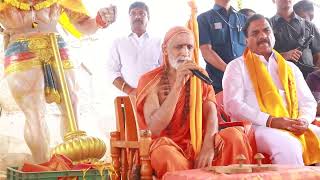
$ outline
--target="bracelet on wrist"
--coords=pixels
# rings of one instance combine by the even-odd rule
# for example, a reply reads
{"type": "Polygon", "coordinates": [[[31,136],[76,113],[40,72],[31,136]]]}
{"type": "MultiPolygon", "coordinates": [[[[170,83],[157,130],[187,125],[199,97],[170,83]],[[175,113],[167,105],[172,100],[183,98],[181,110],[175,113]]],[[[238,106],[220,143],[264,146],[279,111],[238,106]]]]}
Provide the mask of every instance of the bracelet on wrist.
{"type": "Polygon", "coordinates": [[[270,119],[269,119],[267,127],[270,127],[271,128],[273,118],[271,116],[270,119]]]}
{"type": "Polygon", "coordinates": [[[125,92],[124,91],[124,90],[126,83],[124,80],[121,87],[121,91],[125,92]]]}

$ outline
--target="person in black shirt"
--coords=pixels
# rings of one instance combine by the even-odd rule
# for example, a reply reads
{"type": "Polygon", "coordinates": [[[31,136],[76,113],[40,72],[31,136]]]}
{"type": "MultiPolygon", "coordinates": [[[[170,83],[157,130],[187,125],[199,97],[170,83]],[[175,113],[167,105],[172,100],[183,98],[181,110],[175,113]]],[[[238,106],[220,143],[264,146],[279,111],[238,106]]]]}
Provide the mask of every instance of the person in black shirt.
{"type": "Polygon", "coordinates": [[[274,48],[279,52],[280,52],[285,59],[295,62],[298,66],[306,79],[307,75],[317,69],[316,66],[320,67],[320,34],[318,30],[313,23],[298,16],[293,10],[292,0],[272,0],[276,4],[277,10],[276,15],[271,18],[271,24],[275,35],[276,43],[274,48]],[[309,38],[310,42],[306,43],[309,38]],[[310,39],[310,35],[314,37],[310,39]]]}

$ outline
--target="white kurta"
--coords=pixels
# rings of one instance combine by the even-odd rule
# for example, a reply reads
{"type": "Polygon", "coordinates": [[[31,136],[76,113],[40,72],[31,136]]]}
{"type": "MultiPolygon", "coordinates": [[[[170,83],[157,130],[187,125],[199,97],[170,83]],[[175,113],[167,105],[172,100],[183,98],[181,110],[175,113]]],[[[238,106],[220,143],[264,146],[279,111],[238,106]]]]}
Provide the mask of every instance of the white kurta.
{"type": "MultiPolygon", "coordinates": [[[[253,123],[255,131],[255,135],[258,151],[272,155],[271,156],[272,163],[285,164],[298,164],[303,165],[302,152],[302,147],[299,141],[288,133],[284,131],[272,128],[266,127],[266,124],[269,114],[265,113],[260,110],[253,86],[247,69],[242,56],[230,62],[227,67],[223,79],[223,94],[224,108],[227,114],[230,115],[232,120],[248,120],[253,123]]],[[[317,104],[309,88],[306,83],[300,70],[292,62],[287,62],[291,68],[296,81],[299,112],[299,117],[307,120],[310,124],[309,127],[319,136],[320,134],[320,128],[313,125],[311,123],[315,118],[317,104]]],[[[273,53],[267,62],[263,56],[259,56],[261,61],[265,64],[285,104],[287,104],[284,89],[280,81],[278,74],[278,66],[273,53]]]]}
{"type": "Polygon", "coordinates": [[[149,71],[161,65],[162,61],[161,54],[161,38],[156,38],[150,37],[148,33],[144,33],[142,36],[138,37],[135,33],[131,33],[129,36],[123,37],[115,40],[110,50],[110,55],[108,61],[108,67],[112,82],[118,77],[122,77],[130,86],[135,88],[137,87],[140,76],[149,71]]]}

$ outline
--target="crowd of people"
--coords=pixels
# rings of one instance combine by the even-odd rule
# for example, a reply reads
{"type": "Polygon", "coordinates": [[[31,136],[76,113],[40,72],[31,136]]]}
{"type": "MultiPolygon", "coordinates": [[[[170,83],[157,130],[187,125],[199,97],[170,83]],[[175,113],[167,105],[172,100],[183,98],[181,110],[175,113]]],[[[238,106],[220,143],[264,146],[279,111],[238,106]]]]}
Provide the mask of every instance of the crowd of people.
{"type": "MultiPolygon", "coordinates": [[[[151,130],[153,139],[150,149],[151,164],[156,176],[160,178],[167,172],[216,165],[227,165],[236,163],[236,155],[244,154],[247,163],[252,163],[253,153],[248,134],[240,127],[229,127],[219,131],[218,111],[222,109],[217,109],[215,95],[223,92],[223,110],[235,121],[245,120],[251,123],[255,134],[255,140],[258,152],[269,154],[271,162],[277,164],[306,165],[318,165],[320,161],[320,128],[312,124],[320,110],[320,30],[312,23],[314,7],[310,0],[302,0],[294,5],[291,0],[273,0],[277,10],[275,15],[269,19],[250,9],[237,10],[231,6],[230,0],[215,0],[214,7],[198,16],[199,47],[192,31],[185,27],[178,26],[169,29],[163,40],[155,38],[146,30],[150,16],[149,7],[143,2],[135,2],[130,5],[128,15],[130,19],[131,33],[115,40],[109,54],[108,65],[113,85],[130,97],[135,108],[139,128],[151,130]],[[194,76],[194,70],[213,80],[212,84],[201,83],[193,86],[202,95],[198,107],[190,105],[190,100],[196,95],[191,89],[190,81],[194,76]],[[194,48],[199,48],[206,64],[205,70],[194,62],[194,48]],[[190,112],[196,112],[196,118],[192,117],[190,112]]],[[[38,52],[32,49],[33,38],[43,36],[49,32],[56,32],[56,20],[60,13],[67,13],[77,29],[84,34],[93,34],[97,29],[106,27],[115,21],[116,11],[114,7],[100,9],[96,18],[90,18],[79,3],[76,8],[57,3],[34,10],[38,2],[33,2],[26,21],[22,21],[17,17],[8,15],[7,11],[20,13],[24,15],[19,7],[9,4],[7,8],[0,11],[0,21],[8,38],[5,61],[9,85],[18,104],[26,115],[26,140],[36,160],[40,162],[47,158],[48,142],[46,127],[43,120],[44,86],[43,72],[40,65],[43,60],[38,52]],[[49,13],[48,8],[59,13],[49,13]],[[20,67],[13,63],[20,61],[20,67]],[[33,64],[26,65],[27,60],[33,64]]],[[[77,97],[75,87],[76,82],[72,70],[72,66],[66,66],[68,83],[75,113],[77,115],[77,97]]],[[[61,56],[65,63],[69,61],[65,49],[65,44],[62,38],[57,35],[61,56]]],[[[64,114],[63,103],[61,109],[64,114]]]]}

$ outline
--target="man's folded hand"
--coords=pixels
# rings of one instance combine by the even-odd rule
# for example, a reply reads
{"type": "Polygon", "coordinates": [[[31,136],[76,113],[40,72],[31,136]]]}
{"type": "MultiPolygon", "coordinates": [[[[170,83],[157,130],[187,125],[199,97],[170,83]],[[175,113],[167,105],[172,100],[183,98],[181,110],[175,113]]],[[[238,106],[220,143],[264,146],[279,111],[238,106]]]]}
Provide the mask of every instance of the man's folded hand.
{"type": "Polygon", "coordinates": [[[285,118],[279,117],[281,118],[272,117],[272,120],[271,127],[274,128],[280,129],[287,130],[297,135],[301,135],[308,129],[309,123],[304,119],[297,119],[285,118]]]}
{"type": "Polygon", "coordinates": [[[309,124],[307,120],[303,119],[296,119],[298,120],[293,120],[299,122],[299,124],[292,124],[292,127],[289,129],[292,129],[292,132],[297,135],[302,135],[308,128],[309,124]]]}

